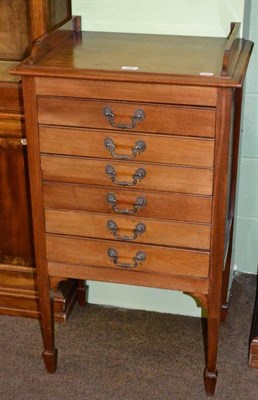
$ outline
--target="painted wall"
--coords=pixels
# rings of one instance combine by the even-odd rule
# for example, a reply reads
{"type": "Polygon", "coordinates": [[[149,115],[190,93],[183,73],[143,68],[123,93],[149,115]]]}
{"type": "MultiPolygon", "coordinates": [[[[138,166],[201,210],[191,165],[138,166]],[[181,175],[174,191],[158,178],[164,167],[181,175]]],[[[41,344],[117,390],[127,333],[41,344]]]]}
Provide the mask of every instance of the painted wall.
{"type": "MultiPolygon", "coordinates": [[[[217,36],[226,36],[229,30],[230,22],[235,21],[243,22],[244,18],[244,0],[118,0],[72,0],[73,8],[73,15],[82,15],[83,29],[88,30],[166,34],[217,36]]],[[[200,316],[201,312],[192,298],[179,292],[114,284],[109,284],[97,282],[88,282],[90,287],[89,296],[89,302],[93,303],[140,309],[150,310],[196,316],[200,316]]],[[[244,201],[238,204],[241,210],[245,208],[244,201]]],[[[239,231],[237,228],[237,236],[241,231],[241,225],[239,221],[239,231]]],[[[239,257],[236,257],[236,263],[240,268],[239,257]]],[[[245,16],[246,23],[248,26],[248,12],[245,16]]],[[[247,121],[244,129],[249,130],[247,121]]],[[[241,195],[242,187],[242,182],[239,189],[241,195]]],[[[250,149],[254,146],[246,144],[250,149]]]]}
{"type": "Polygon", "coordinates": [[[253,273],[257,273],[258,255],[258,4],[257,0],[246,1],[246,11],[244,21],[244,35],[249,37],[255,44],[248,70],[245,88],[241,145],[241,153],[239,167],[238,202],[236,212],[237,215],[236,224],[234,246],[234,259],[235,269],[244,272],[253,273]],[[249,5],[251,6],[249,11],[249,5]]]}
{"type": "Polygon", "coordinates": [[[82,15],[83,21],[83,30],[91,30],[129,32],[188,35],[225,36],[228,32],[231,21],[243,21],[244,0],[73,0],[73,14],[82,15]]]}

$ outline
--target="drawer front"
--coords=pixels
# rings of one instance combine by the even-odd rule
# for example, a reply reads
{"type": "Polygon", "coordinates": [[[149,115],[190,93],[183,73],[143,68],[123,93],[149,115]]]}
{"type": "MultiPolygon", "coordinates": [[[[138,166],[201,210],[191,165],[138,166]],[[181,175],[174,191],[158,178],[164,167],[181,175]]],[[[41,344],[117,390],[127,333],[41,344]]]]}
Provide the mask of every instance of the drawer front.
{"type": "Polygon", "coordinates": [[[50,233],[107,239],[114,239],[127,242],[128,241],[139,243],[153,244],[201,249],[210,249],[210,226],[206,225],[179,222],[130,217],[116,216],[111,216],[107,214],[88,213],[71,211],[45,209],[46,231],[50,233]]]}
{"type": "Polygon", "coordinates": [[[58,236],[58,235],[47,234],[46,238],[47,252],[47,258],[49,262],[63,262],[67,264],[88,265],[86,266],[100,267],[100,280],[101,278],[101,268],[120,269],[130,269],[132,273],[142,272],[171,275],[176,275],[196,277],[207,278],[209,269],[209,253],[205,252],[175,249],[166,247],[129,243],[124,243],[105,240],[87,239],[58,236]]]}
{"type": "Polygon", "coordinates": [[[217,100],[217,88],[213,87],[187,86],[177,85],[137,83],[128,82],[102,81],[70,79],[65,80],[56,78],[36,77],[35,80],[36,86],[36,90],[39,95],[46,95],[55,96],[100,99],[138,101],[145,102],[168,103],[197,105],[216,106],[217,100]]]}
{"type": "Polygon", "coordinates": [[[122,130],[129,130],[141,132],[160,133],[193,136],[201,136],[214,137],[215,129],[215,110],[207,108],[199,108],[168,105],[134,103],[103,101],[82,100],[74,99],[43,97],[38,97],[38,120],[40,124],[94,128],[113,130],[119,128],[119,124],[126,125],[122,130]],[[134,118],[135,127],[133,127],[132,119],[137,110],[143,110],[145,116],[142,120],[134,118]],[[104,114],[104,110],[107,106],[110,108],[114,116],[112,124],[104,114]]]}
{"type": "Polygon", "coordinates": [[[23,116],[18,114],[1,114],[0,112],[0,136],[5,137],[11,137],[15,138],[25,136],[25,125],[23,116]]]}
{"type": "Polygon", "coordinates": [[[131,162],[120,162],[116,161],[108,162],[103,160],[99,160],[75,157],[55,156],[41,155],[41,161],[42,175],[44,180],[80,183],[95,185],[100,185],[109,186],[112,188],[129,186],[144,189],[201,194],[208,195],[212,195],[212,187],[213,171],[206,169],[190,168],[166,166],[167,165],[138,164],[131,162]]]}
{"type": "Polygon", "coordinates": [[[160,135],[156,136],[149,134],[133,134],[117,132],[111,132],[87,130],[40,126],[40,148],[43,153],[58,154],[116,159],[135,159],[139,161],[165,163],[183,165],[213,167],[214,149],[214,140],[179,137],[160,135]]]}
{"type": "Polygon", "coordinates": [[[44,200],[45,207],[92,212],[107,213],[114,215],[135,215],[135,216],[156,218],[160,219],[207,223],[211,223],[211,211],[212,199],[209,197],[205,197],[164,192],[144,191],[116,188],[111,190],[105,187],[98,187],[82,185],[51,182],[44,182],[43,186],[44,200]]]}

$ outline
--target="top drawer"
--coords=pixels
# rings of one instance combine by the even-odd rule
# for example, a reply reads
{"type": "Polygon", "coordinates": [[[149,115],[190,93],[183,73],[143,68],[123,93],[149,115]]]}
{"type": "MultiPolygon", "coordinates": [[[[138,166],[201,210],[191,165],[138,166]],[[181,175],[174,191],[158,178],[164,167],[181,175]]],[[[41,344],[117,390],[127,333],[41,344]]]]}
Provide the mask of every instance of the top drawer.
{"type": "Polygon", "coordinates": [[[123,81],[111,81],[71,79],[40,77],[35,77],[36,91],[38,95],[43,95],[59,97],[64,97],[96,99],[118,100],[127,101],[146,102],[172,104],[178,104],[194,106],[216,107],[217,103],[217,87],[189,86],[165,84],[139,83],[123,81]]]}
{"type": "Polygon", "coordinates": [[[214,137],[215,129],[215,110],[201,107],[188,107],[169,105],[150,104],[94,100],[86,100],[70,98],[50,97],[38,97],[38,119],[39,123],[44,124],[93,128],[110,129],[144,132],[207,137],[214,137]]]}

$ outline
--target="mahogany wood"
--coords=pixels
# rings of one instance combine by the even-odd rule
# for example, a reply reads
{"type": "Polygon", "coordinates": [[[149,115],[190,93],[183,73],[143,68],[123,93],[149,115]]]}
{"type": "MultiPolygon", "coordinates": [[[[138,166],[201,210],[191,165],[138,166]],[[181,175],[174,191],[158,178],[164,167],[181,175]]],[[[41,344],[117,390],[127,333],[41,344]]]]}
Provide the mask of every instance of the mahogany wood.
{"type": "Polygon", "coordinates": [[[37,93],[40,95],[51,95],[64,97],[101,99],[114,100],[126,100],[141,101],[148,102],[155,94],[155,101],[159,103],[170,103],[175,99],[177,104],[185,105],[212,106],[216,106],[216,88],[212,87],[207,87],[203,88],[196,86],[188,86],[187,90],[182,86],[178,85],[158,84],[154,85],[146,83],[120,82],[116,81],[112,82],[103,80],[99,81],[93,80],[82,81],[77,79],[69,79],[69,85],[62,85],[62,80],[58,78],[55,79],[35,77],[37,93]]]}
{"type": "Polygon", "coordinates": [[[213,204],[211,250],[211,263],[209,280],[208,307],[207,323],[208,329],[208,342],[206,368],[204,374],[204,381],[207,395],[212,395],[216,384],[217,374],[216,364],[218,345],[219,330],[221,319],[221,305],[222,280],[224,265],[224,257],[226,224],[227,198],[228,186],[228,170],[229,148],[229,143],[231,124],[231,109],[233,93],[230,89],[218,89],[217,117],[216,128],[215,160],[213,198],[213,204]]]}
{"type": "Polygon", "coordinates": [[[117,226],[118,241],[120,236],[133,237],[135,229],[138,223],[143,223],[147,230],[142,234],[131,240],[140,243],[147,243],[196,249],[201,249],[208,250],[210,246],[210,226],[201,224],[186,223],[174,221],[130,217],[126,216],[115,216],[111,217],[107,214],[86,213],[71,211],[45,209],[46,232],[69,235],[110,239],[114,236],[107,226],[108,221],[112,220],[117,226]]]}
{"type": "Polygon", "coordinates": [[[142,109],[146,115],[143,121],[137,124],[134,130],[142,132],[164,133],[181,135],[214,137],[215,127],[215,111],[211,109],[200,108],[200,109],[170,106],[161,106],[156,104],[148,105],[139,103],[135,104],[120,103],[108,101],[93,101],[56,98],[38,97],[38,113],[39,123],[44,124],[109,129],[113,131],[114,127],[107,121],[103,114],[104,107],[111,107],[115,115],[115,123],[131,124],[131,117],[137,109],[142,109]],[[55,108],[55,113],[52,112],[55,108]]]}
{"type": "Polygon", "coordinates": [[[105,140],[110,138],[115,145],[115,153],[118,157],[125,156],[132,157],[132,150],[135,146],[136,142],[140,140],[143,141],[146,147],[144,151],[137,154],[134,159],[138,162],[143,161],[165,163],[172,164],[209,167],[213,166],[214,140],[160,135],[158,137],[148,134],[125,133],[121,137],[120,131],[108,133],[104,131],[73,129],[65,129],[63,128],[40,126],[40,133],[41,151],[44,153],[106,158],[113,159],[112,155],[105,147],[105,140]],[[88,141],[88,146],[83,146],[89,134],[92,137],[93,141],[88,141]]]}
{"type": "Polygon", "coordinates": [[[113,210],[107,199],[107,194],[111,192],[115,195],[117,202],[117,209],[122,210],[126,209],[132,211],[137,197],[145,197],[147,203],[145,207],[139,209],[135,215],[137,216],[157,218],[160,219],[206,223],[210,223],[211,219],[211,206],[212,198],[209,196],[200,196],[170,192],[144,191],[137,189],[132,190],[120,188],[113,188],[108,191],[106,187],[96,186],[92,186],[45,181],[43,187],[44,203],[45,207],[51,207],[59,209],[78,210],[82,211],[111,213],[115,215],[120,214],[113,210]],[[76,197],[76,205],[74,200],[76,197]]]}
{"type": "Polygon", "coordinates": [[[95,185],[104,185],[113,188],[121,185],[112,183],[106,171],[106,167],[111,164],[114,168],[116,173],[116,180],[119,182],[133,183],[132,175],[140,168],[144,168],[146,172],[146,176],[142,179],[137,181],[135,185],[136,188],[164,191],[210,195],[212,194],[212,184],[213,174],[211,169],[202,169],[172,166],[163,165],[161,164],[157,165],[141,163],[121,161],[108,161],[104,160],[58,156],[42,154],[41,157],[42,176],[44,180],[79,183],[95,185]]]}
{"type": "Polygon", "coordinates": [[[232,23],[231,26],[231,31],[228,37],[228,39],[224,52],[222,69],[221,74],[222,76],[226,76],[229,74],[228,70],[231,64],[231,58],[233,54],[234,56],[234,47],[238,42],[236,39],[240,29],[240,23],[232,23]]]}
{"type": "Polygon", "coordinates": [[[233,42],[227,68],[227,77],[221,77],[223,55],[228,46],[227,39],[121,34],[83,33],[78,37],[71,32],[59,30],[39,41],[32,56],[13,72],[23,76],[26,122],[28,141],[35,241],[42,316],[42,330],[44,346],[44,360],[48,371],[53,372],[56,367],[56,355],[49,281],[59,276],[182,290],[195,296],[207,310],[207,349],[204,379],[206,394],[210,396],[214,394],[217,377],[216,364],[222,303],[228,282],[229,258],[225,269],[225,258],[232,232],[228,211],[232,209],[234,183],[230,184],[230,178],[236,174],[230,162],[231,132],[236,139],[239,133],[239,122],[233,118],[234,107],[240,108],[240,97],[236,97],[236,89],[241,88],[253,44],[244,40],[233,42]],[[134,137],[150,140],[150,153],[131,160],[118,160],[105,153],[103,138],[104,133],[120,141],[123,152],[134,137]],[[130,232],[138,221],[146,223],[147,229],[138,240],[113,238],[105,223],[112,216],[120,231],[130,232]],[[202,153],[204,144],[214,146],[205,162],[202,154],[196,165],[191,155],[187,158],[185,143],[192,144],[191,139],[196,140],[202,153]],[[139,192],[146,197],[148,203],[133,215],[119,215],[119,209],[132,207],[139,192]],[[128,124],[137,107],[143,109],[146,117],[133,128],[115,124],[128,124]],[[146,176],[129,188],[125,185],[139,167],[146,169],[146,176]],[[105,106],[111,107],[115,115],[112,127],[103,114],[105,106]],[[116,171],[115,182],[106,173],[106,165],[112,165],[116,171]],[[111,191],[116,197],[117,210],[106,199],[111,191]],[[131,72],[121,70],[122,65],[137,65],[139,70],[131,72]],[[181,163],[170,149],[171,142],[182,155],[181,163]],[[164,140],[169,142],[167,151],[158,152],[164,140]],[[142,259],[135,258],[139,251],[146,253],[142,259]],[[192,238],[203,243],[195,248],[192,238]],[[201,236],[197,240],[196,227],[201,229],[201,236]],[[60,148],[53,143],[57,136],[60,141],[60,148]],[[201,75],[201,71],[212,72],[212,76],[201,75]],[[189,230],[186,234],[180,229],[189,225],[189,230]],[[191,104],[191,93],[195,94],[191,104]],[[79,139],[75,145],[76,133],[79,139]]]}
{"type": "MultiPolygon", "coordinates": [[[[42,330],[42,332],[49,331],[49,335],[44,335],[43,339],[44,345],[43,357],[46,368],[48,372],[53,372],[56,370],[57,360],[57,351],[54,342],[54,327],[53,304],[53,297],[48,295],[50,291],[46,290],[49,286],[49,280],[47,268],[47,262],[46,257],[39,256],[45,252],[46,245],[44,216],[43,205],[43,200],[39,193],[42,183],[40,168],[35,168],[33,173],[30,168],[30,178],[32,205],[34,242],[35,250],[35,260],[37,268],[37,273],[39,300],[41,315],[40,321],[42,330]],[[34,185],[33,176],[37,183],[36,187],[34,185]],[[37,203],[41,201],[42,204],[37,203]]],[[[35,92],[35,83],[33,78],[26,78],[27,84],[26,89],[23,94],[24,96],[25,115],[30,115],[30,120],[26,120],[26,125],[27,133],[34,125],[37,126],[37,112],[35,92]]],[[[38,136],[37,134],[28,136],[29,141],[28,156],[29,165],[40,165],[40,156],[39,151],[31,151],[39,148],[38,136]]]]}
{"type": "Polygon", "coordinates": [[[87,280],[94,280],[108,282],[120,283],[125,280],[127,284],[150,287],[154,287],[166,289],[170,289],[195,293],[194,296],[201,294],[207,294],[208,288],[208,280],[206,279],[195,278],[192,276],[171,275],[169,280],[168,275],[164,274],[159,275],[159,279],[157,280],[157,273],[146,273],[141,271],[135,272],[128,269],[123,270],[121,269],[103,268],[84,265],[77,265],[62,263],[49,262],[48,264],[49,274],[53,276],[59,275],[60,273],[64,276],[70,277],[74,277],[78,279],[82,276],[87,276],[87,280]]]}
{"type": "Polygon", "coordinates": [[[204,278],[208,276],[209,252],[199,252],[182,249],[178,249],[162,246],[150,246],[143,244],[114,242],[110,240],[105,241],[96,239],[95,240],[61,236],[59,235],[47,234],[46,249],[47,256],[49,261],[82,265],[93,265],[97,267],[117,269],[112,259],[108,256],[107,252],[109,248],[115,248],[118,253],[120,263],[131,263],[134,257],[138,251],[144,251],[146,254],[146,262],[143,261],[142,266],[138,270],[148,273],[153,273],[170,275],[185,275],[204,278]]]}
{"type": "Polygon", "coordinates": [[[237,89],[234,94],[234,125],[235,129],[232,130],[230,140],[231,164],[229,162],[230,186],[228,192],[228,199],[227,218],[228,232],[226,232],[226,235],[228,246],[225,250],[225,254],[226,258],[225,267],[223,273],[222,298],[222,314],[221,316],[223,321],[226,319],[228,310],[228,283],[230,275],[230,269],[232,253],[233,238],[234,218],[234,214],[236,191],[237,174],[238,166],[239,141],[240,139],[241,112],[242,96],[242,89],[237,89]]]}

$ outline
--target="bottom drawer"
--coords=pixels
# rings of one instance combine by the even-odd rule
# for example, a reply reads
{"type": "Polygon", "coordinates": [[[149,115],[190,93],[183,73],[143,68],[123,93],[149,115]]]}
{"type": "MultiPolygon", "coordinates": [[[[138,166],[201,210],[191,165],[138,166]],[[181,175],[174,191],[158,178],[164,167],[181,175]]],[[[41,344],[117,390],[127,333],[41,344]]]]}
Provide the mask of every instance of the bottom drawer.
{"type": "Polygon", "coordinates": [[[47,254],[48,261],[91,266],[100,267],[100,274],[101,268],[122,269],[130,269],[137,273],[137,271],[168,275],[177,275],[204,278],[208,277],[209,267],[209,253],[202,251],[194,251],[178,249],[169,247],[145,245],[128,243],[122,243],[113,241],[76,238],[51,234],[47,234],[46,238],[47,254]]]}

